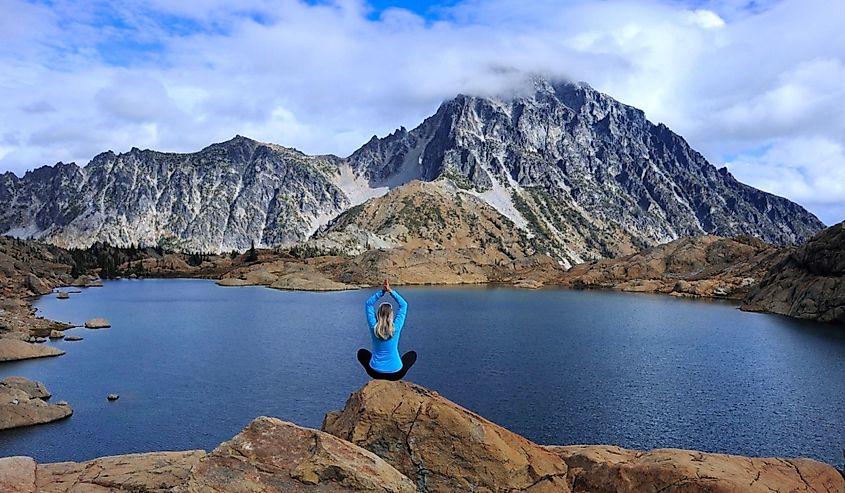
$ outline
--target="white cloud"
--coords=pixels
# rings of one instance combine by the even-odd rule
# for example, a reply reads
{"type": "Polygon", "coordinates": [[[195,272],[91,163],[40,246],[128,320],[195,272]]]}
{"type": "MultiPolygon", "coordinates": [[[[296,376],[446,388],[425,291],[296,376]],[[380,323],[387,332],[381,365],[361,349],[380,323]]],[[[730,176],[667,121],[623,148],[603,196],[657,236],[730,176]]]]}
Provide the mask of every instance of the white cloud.
{"type": "Polygon", "coordinates": [[[441,10],[435,21],[395,7],[370,20],[371,8],[362,0],[309,3],[294,0],[188,1],[139,0],[135,2],[57,1],[48,6],[16,0],[0,0],[0,92],[13,96],[0,99],[1,169],[22,170],[60,160],[84,163],[101,150],[125,151],[133,146],[188,152],[238,133],[311,152],[347,155],[375,133],[382,135],[401,125],[411,128],[435,110],[439,102],[460,92],[486,94],[505,90],[526,71],[581,79],[625,102],[643,108],[652,120],[665,122],[717,165],[727,162],[733,172],[748,183],[801,201],[828,222],[843,219],[845,192],[824,177],[841,177],[845,142],[845,40],[840,33],[845,14],[835,0],[716,0],[671,2],[663,0],[560,1],[464,0],[441,10]]]}
{"type": "Polygon", "coordinates": [[[842,214],[845,210],[845,148],[842,143],[822,137],[776,140],[760,153],[741,154],[726,163],[734,175],[741,181],[749,182],[753,180],[759,188],[780,195],[789,197],[814,209],[828,211],[829,215],[842,214]]]}

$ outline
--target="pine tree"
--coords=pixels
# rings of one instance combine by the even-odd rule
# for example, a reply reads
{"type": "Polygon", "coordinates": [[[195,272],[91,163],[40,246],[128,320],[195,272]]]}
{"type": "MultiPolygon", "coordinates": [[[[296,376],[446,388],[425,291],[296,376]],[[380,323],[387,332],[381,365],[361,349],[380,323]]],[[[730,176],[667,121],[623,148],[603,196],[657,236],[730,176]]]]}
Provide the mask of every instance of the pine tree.
{"type": "Polygon", "coordinates": [[[244,260],[247,262],[254,262],[258,260],[257,253],[256,254],[254,239],[253,241],[252,239],[250,248],[247,252],[244,260]]]}

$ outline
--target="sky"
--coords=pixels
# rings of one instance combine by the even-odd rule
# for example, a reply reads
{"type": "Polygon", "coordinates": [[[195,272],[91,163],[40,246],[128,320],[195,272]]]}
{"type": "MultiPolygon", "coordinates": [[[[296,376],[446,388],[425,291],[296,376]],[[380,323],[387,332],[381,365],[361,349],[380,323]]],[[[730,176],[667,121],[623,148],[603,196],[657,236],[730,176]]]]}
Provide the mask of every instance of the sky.
{"type": "Polygon", "coordinates": [[[845,0],[442,0],[433,2],[377,0],[225,0],[46,1],[0,0],[0,170],[19,174],[42,165],[73,161],[83,165],[101,151],[125,152],[134,147],[181,152],[195,151],[238,134],[319,154],[348,155],[375,134],[382,136],[401,126],[413,129],[444,100],[459,94],[493,95],[509,89],[522,73],[583,81],[623,102],[643,109],[650,120],[667,124],[718,167],[727,166],[740,181],[799,202],[829,225],[845,218],[845,0]]]}

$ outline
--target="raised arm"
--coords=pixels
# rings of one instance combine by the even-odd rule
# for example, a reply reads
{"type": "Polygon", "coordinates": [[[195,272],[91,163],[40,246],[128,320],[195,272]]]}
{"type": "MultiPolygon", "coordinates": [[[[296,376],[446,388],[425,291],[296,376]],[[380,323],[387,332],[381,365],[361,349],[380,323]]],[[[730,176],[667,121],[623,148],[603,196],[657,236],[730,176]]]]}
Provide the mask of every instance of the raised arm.
{"type": "Polygon", "coordinates": [[[403,328],[407,312],[408,305],[406,301],[399,293],[394,290],[389,290],[391,295],[397,303],[399,307],[397,311],[396,315],[394,319],[394,326],[396,331],[401,331],[402,327],[403,328]]]}
{"type": "Polygon", "coordinates": [[[377,322],[375,312],[375,305],[378,300],[384,295],[384,291],[380,289],[375,293],[366,301],[365,306],[365,310],[367,319],[370,329],[374,328],[377,322]]]}

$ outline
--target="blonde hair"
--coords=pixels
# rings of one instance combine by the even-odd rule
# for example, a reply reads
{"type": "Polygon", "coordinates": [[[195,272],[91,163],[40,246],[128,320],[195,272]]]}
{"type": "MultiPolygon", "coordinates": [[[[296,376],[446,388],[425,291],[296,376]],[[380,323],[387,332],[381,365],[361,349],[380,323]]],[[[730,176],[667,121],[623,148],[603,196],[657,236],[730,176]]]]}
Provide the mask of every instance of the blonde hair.
{"type": "Polygon", "coordinates": [[[374,330],[376,337],[382,340],[388,340],[394,336],[394,315],[392,306],[388,303],[382,303],[379,307],[377,313],[377,322],[374,328],[374,330]]]}

